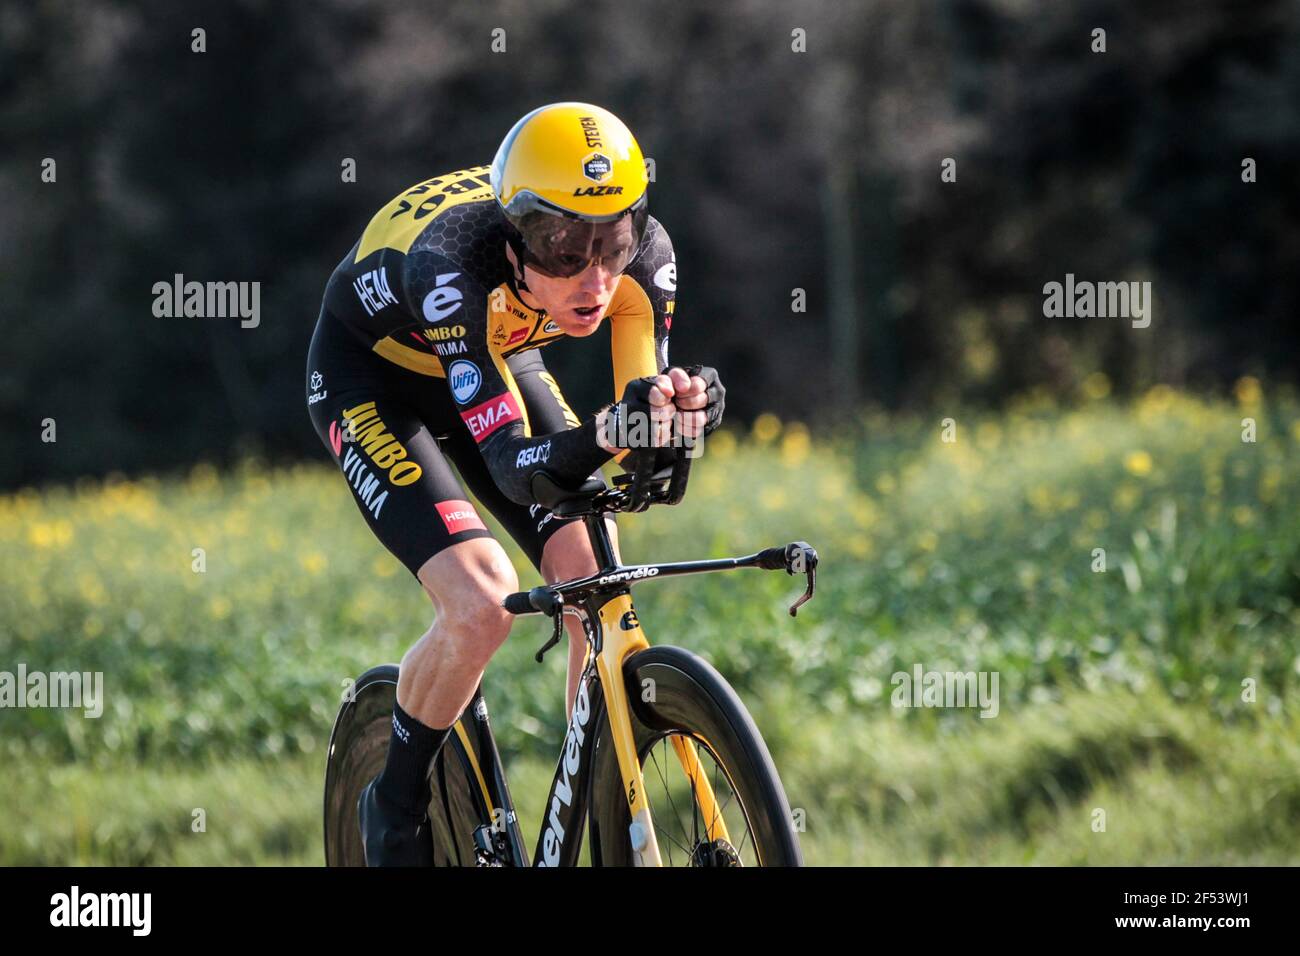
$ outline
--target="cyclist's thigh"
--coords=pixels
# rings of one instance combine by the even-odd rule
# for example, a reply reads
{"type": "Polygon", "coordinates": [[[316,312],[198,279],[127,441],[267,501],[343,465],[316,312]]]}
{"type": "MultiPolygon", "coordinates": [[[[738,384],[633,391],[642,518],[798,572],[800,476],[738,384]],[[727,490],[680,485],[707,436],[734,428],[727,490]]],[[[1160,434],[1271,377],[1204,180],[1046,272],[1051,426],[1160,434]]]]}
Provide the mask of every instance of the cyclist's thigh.
{"type": "MultiPolygon", "coordinates": [[[[492,537],[438,447],[424,418],[429,414],[409,399],[411,385],[404,377],[416,375],[339,340],[334,330],[318,328],[309,356],[309,414],[319,437],[337,462],[364,519],[381,542],[418,578],[420,568],[434,555],[459,542],[492,537]]],[[[421,386],[434,390],[443,383],[427,378],[421,386]]]]}

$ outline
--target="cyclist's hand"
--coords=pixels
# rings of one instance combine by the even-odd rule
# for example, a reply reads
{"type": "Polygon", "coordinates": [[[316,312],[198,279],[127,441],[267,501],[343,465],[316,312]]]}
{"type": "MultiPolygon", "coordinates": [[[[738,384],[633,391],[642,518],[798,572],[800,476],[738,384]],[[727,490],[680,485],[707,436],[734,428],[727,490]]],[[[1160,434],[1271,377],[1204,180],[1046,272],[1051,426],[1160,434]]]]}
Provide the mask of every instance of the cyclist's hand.
{"type": "Polygon", "coordinates": [[[676,367],[669,369],[666,373],[673,382],[674,392],[673,401],[677,410],[677,426],[683,436],[694,439],[701,435],[706,425],[706,414],[704,410],[707,405],[706,385],[700,377],[691,375],[681,368],[676,367]]]}
{"type": "MultiPolygon", "coordinates": [[[[675,402],[680,409],[704,409],[702,425],[704,435],[708,435],[715,430],[722,420],[725,404],[725,390],[715,368],[701,365],[689,379],[689,385],[684,388],[678,387],[675,402]]],[[[698,432],[686,431],[686,435],[697,435],[698,432]]]]}
{"type": "Polygon", "coordinates": [[[625,388],[622,399],[610,411],[605,421],[605,440],[601,442],[616,448],[662,447],[671,444],[673,419],[676,409],[673,400],[675,389],[673,378],[667,373],[630,380],[625,388]]]}

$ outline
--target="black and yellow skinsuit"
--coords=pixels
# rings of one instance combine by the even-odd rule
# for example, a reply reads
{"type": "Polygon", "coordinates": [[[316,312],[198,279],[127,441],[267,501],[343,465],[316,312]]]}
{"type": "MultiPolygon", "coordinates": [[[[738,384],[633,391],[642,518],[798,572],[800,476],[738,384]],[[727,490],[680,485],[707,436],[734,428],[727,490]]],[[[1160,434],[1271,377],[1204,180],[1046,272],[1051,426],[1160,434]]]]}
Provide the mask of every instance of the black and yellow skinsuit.
{"type": "MultiPolygon", "coordinates": [[[[530,501],[530,478],[539,467],[575,485],[612,457],[596,443],[594,418],[579,422],[543,363],[540,349],[564,336],[544,312],[528,308],[519,298],[520,281],[505,252],[513,236],[494,198],[486,167],[475,167],[430,179],[402,193],[379,211],[329,281],[308,356],[306,401],[316,431],[340,466],[362,514],[381,541],[414,574],[432,556],[457,541],[490,535],[465,492],[465,486],[504,526],[537,567],[546,538],[563,522],[530,501]],[[454,463],[465,485],[450,470],[448,459],[454,463]]],[[[651,217],[639,250],[619,280],[608,313],[616,400],[629,380],[665,370],[676,283],[674,254],[667,232],[651,217]]]]}

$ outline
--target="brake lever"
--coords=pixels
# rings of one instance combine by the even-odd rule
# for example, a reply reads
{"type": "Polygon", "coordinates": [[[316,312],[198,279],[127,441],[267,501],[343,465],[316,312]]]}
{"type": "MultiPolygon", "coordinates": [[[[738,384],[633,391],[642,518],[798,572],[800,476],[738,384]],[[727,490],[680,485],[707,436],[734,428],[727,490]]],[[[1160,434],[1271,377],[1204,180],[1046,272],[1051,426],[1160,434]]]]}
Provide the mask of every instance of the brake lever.
{"type": "Polygon", "coordinates": [[[797,599],[789,609],[789,613],[793,617],[797,616],[797,609],[808,601],[813,597],[815,585],[815,569],[810,567],[807,571],[807,588],[804,594],[797,599]]]}
{"type": "Polygon", "coordinates": [[[558,644],[563,635],[563,622],[564,600],[563,594],[554,593],[548,609],[544,608],[539,608],[542,612],[550,615],[554,622],[554,629],[551,637],[535,654],[536,663],[542,663],[545,653],[558,644]]]}
{"type": "Polygon", "coordinates": [[[790,616],[796,617],[798,608],[809,601],[813,596],[815,588],[815,573],[818,561],[817,551],[805,542],[799,541],[786,546],[786,569],[788,574],[805,573],[807,578],[807,587],[805,593],[796,600],[789,609],[790,616]]]}

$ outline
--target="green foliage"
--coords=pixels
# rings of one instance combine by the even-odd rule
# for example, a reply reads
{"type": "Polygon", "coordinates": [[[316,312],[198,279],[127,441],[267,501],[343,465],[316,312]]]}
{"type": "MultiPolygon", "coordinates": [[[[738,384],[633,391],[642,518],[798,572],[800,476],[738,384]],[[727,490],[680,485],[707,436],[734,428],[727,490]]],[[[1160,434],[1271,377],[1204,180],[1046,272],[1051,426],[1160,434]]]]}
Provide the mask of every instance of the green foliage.
{"type": "MultiPolygon", "coordinates": [[[[739,689],[772,747],[794,806],[805,809],[810,862],[1295,862],[1300,856],[1296,694],[1300,617],[1300,407],[1288,396],[1264,403],[1256,383],[1244,381],[1234,407],[1157,389],[1129,406],[1100,400],[1071,411],[1031,401],[999,417],[956,415],[956,442],[941,440],[941,419],[890,420],[871,412],[835,439],[814,444],[802,426],[761,415],[749,436],[714,435],[682,505],[621,519],[622,552],[628,562],[740,554],[803,537],[821,552],[817,597],[792,620],[785,611],[803,584],[785,575],[747,571],[639,584],[634,596],[651,641],[686,646],[711,660],[739,689]],[[894,674],[924,670],[993,671],[1000,676],[999,714],[891,707],[894,674]],[[1241,418],[1258,420],[1259,441],[1241,442],[1241,418]],[[1092,833],[1090,812],[1107,810],[1108,833],[1092,833]]],[[[227,474],[197,466],[185,479],[91,482],[0,497],[0,669],[103,671],[104,714],[96,720],[67,709],[0,709],[0,759],[19,772],[0,798],[0,862],[319,862],[319,790],[331,722],[346,682],[377,662],[397,660],[433,613],[419,587],[368,533],[336,471],[314,466],[272,470],[251,461],[227,474]],[[190,832],[193,808],[208,811],[208,833],[190,832]]],[[[562,733],[563,654],[532,662],[547,624],[524,618],[490,667],[484,685],[525,820],[533,822],[562,733]]],[[[525,588],[539,580],[512,543],[507,545],[525,588]]]]}

